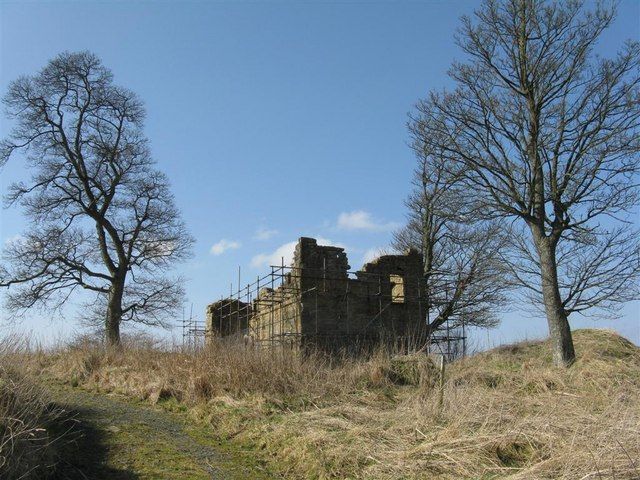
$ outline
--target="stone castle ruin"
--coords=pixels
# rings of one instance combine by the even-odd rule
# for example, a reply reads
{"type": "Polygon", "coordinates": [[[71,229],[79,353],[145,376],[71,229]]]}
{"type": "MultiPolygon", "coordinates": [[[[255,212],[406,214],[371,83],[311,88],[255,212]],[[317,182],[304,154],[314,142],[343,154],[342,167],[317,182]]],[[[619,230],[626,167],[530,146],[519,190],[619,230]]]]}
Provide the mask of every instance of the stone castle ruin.
{"type": "Polygon", "coordinates": [[[207,341],[234,339],[264,347],[285,347],[297,349],[316,348],[326,352],[351,351],[378,345],[382,342],[391,343],[397,349],[410,351],[423,342],[426,310],[422,255],[413,249],[399,255],[384,255],[367,264],[360,271],[352,272],[343,248],[318,245],[315,239],[302,237],[297,244],[292,265],[271,266],[271,273],[263,276],[228,298],[224,298],[208,306],[206,311],[205,334],[207,341]]]}

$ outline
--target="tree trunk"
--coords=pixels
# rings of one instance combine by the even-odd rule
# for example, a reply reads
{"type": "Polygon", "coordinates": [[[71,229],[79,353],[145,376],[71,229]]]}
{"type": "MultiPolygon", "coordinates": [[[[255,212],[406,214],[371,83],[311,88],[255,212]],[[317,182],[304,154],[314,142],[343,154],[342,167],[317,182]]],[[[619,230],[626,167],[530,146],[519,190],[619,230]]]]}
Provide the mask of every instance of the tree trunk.
{"type": "Polygon", "coordinates": [[[124,286],[123,282],[119,282],[115,281],[112,286],[109,293],[105,325],[105,332],[107,345],[112,346],[119,346],[121,342],[120,333],[120,325],[122,318],[122,302],[124,286]]]}
{"type": "Polygon", "coordinates": [[[575,354],[571,331],[567,316],[563,307],[559,288],[555,250],[555,246],[549,238],[539,233],[534,231],[534,239],[540,260],[541,278],[543,299],[553,351],[553,361],[556,366],[569,367],[575,360],[575,354]]]}

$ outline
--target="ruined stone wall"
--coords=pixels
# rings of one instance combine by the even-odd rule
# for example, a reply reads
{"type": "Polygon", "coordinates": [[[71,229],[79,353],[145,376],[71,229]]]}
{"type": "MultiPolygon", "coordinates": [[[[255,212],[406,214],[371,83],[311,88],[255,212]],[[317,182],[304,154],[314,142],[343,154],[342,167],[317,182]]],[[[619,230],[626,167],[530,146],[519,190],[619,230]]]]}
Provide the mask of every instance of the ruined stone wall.
{"type": "Polygon", "coordinates": [[[290,279],[281,286],[275,289],[267,288],[262,289],[253,303],[253,314],[249,323],[249,330],[253,339],[262,345],[267,346],[279,344],[297,346],[300,330],[300,297],[293,283],[290,279]]]}
{"type": "Polygon", "coordinates": [[[233,335],[239,335],[243,334],[247,331],[249,320],[252,314],[252,309],[250,304],[233,299],[224,299],[207,306],[205,317],[205,330],[207,339],[226,337],[233,335]]]}
{"type": "Polygon", "coordinates": [[[423,267],[422,256],[416,251],[410,251],[403,255],[385,255],[367,264],[350,279],[348,272],[350,268],[344,249],[330,246],[319,246],[314,239],[301,238],[297,246],[294,261],[294,268],[300,269],[301,294],[301,330],[303,343],[313,343],[327,350],[350,349],[358,344],[366,344],[390,340],[401,340],[396,346],[408,346],[420,343],[424,330],[424,290],[422,277],[423,267]]]}
{"type": "Polygon", "coordinates": [[[406,347],[411,348],[421,344],[425,333],[426,311],[426,291],[423,276],[423,262],[422,255],[415,250],[411,250],[403,255],[388,255],[382,256],[364,266],[363,270],[357,273],[358,280],[368,285],[369,290],[377,281],[383,306],[368,312],[372,319],[375,314],[375,319],[368,328],[377,327],[386,338],[402,340],[395,345],[399,347],[404,342],[406,347]]]}
{"type": "Polygon", "coordinates": [[[313,336],[322,335],[339,335],[343,334],[347,309],[345,294],[349,283],[348,272],[350,268],[344,249],[331,246],[318,246],[316,240],[311,238],[301,238],[296,247],[293,266],[300,276],[301,300],[301,332],[308,339],[313,336]]]}
{"type": "MultiPolygon", "coordinates": [[[[258,344],[266,346],[287,345],[296,348],[314,347],[333,352],[340,350],[351,350],[357,347],[391,341],[397,347],[409,349],[421,342],[425,324],[425,292],[423,284],[423,258],[416,250],[402,255],[384,255],[369,263],[350,277],[348,260],[343,248],[318,245],[315,239],[303,237],[299,239],[290,271],[278,288],[263,288],[245,311],[249,312],[247,317],[234,317],[246,324],[250,335],[258,344]]],[[[214,321],[212,328],[222,332],[233,332],[232,328],[217,327],[214,321]]]]}

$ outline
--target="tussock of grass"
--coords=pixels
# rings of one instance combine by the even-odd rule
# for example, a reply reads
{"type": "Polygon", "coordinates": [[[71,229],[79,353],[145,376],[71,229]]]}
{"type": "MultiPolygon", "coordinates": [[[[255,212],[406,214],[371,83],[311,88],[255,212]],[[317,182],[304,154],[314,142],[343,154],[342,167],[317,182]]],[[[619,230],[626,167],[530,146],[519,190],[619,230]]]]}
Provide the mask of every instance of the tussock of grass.
{"type": "Polygon", "coordinates": [[[25,344],[9,337],[0,343],[0,477],[4,480],[19,479],[23,480],[48,478],[54,473],[58,460],[57,450],[63,443],[65,436],[60,433],[62,411],[48,404],[44,390],[31,379],[21,367],[25,344]]]}
{"type": "Polygon", "coordinates": [[[551,366],[551,352],[548,342],[526,342],[489,351],[448,365],[441,404],[436,370],[428,359],[394,358],[381,353],[365,361],[345,360],[333,365],[323,358],[301,358],[291,353],[273,355],[237,346],[221,346],[195,354],[162,350],[149,345],[127,348],[119,353],[81,344],[48,355],[32,356],[34,367],[63,379],[104,391],[114,391],[153,402],[186,405],[196,419],[210,423],[219,436],[262,450],[290,478],[502,478],[627,479],[640,477],[640,349],[611,331],[579,330],[574,335],[578,357],[576,364],[566,371],[551,366]]]}
{"type": "Polygon", "coordinates": [[[277,405],[288,405],[295,408],[343,394],[363,381],[368,365],[354,361],[342,363],[340,368],[334,368],[328,359],[321,357],[311,357],[304,359],[290,351],[279,352],[273,355],[259,350],[248,349],[241,345],[221,345],[195,353],[159,348],[152,345],[130,345],[121,350],[110,350],[91,344],[81,343],[46,354],[41,353],[34,356],[35,363],[57,378],[105,391],[123,394],[153,403],[171,398],[192,405],[225,395],[237,398],[260,395],[277,405]]]}

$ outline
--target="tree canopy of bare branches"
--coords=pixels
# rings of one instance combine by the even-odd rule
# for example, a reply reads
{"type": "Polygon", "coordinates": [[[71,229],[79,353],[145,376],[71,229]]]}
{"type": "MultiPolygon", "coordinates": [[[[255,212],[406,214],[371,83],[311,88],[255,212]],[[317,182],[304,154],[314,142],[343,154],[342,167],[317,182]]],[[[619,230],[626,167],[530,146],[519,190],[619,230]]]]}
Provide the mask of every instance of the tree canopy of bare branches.
{"type": "Polygon", "coordinates": [[[596,307],[612,308],[629,299],[638,298],[638,274],[640,270],[640,248],[632,217],[639,198],[638,184],[640,141],[640,44],[636,41],[627,41],[613,58],[599,58],[593,52],[598,40],[614,19],[616,8],[597,5],[591,12],[579,1],[556,2],[540,0],[486,0],[471,18],[464,18],[456,40],[466,57],[464,62],[452,64],[449,74],[456,84],[454,91],[432,92],[417,107],[411,129],[424,148],[439,152],[451,171],[463,171],[464,203],[482,217],[502,219],[503,225],[512,225],[510,265],[514,280],[543,305],[554,346],[554,362],[559,365],[570,365],[575,357],[568,318],[571,313],[584,313],[596,307]]]}
{"type": "Polygon", "coordinates": [[[1,143],[0,162],[2,166],[20,150],[32,175],[30,181],[13,184],[6,198],[7,205],[20,204],[31,222],[28,232],[6,245],[0,276],[0,285],[8,288],[7,307],[15,312],[22,312],[36,305],[59,307],[78,289],[90,292],[93,306],[101,310],[108,343],[120,343],[120,326],[123,321],[135,321],[152,325],[165,324],[184,298],[181,280],[167,275],[173,264],[189,257],[192,240],[180,218],[165,175],[156,169],[143,129],[145,113],[142,103],[134,93],[113,83],[112,74],[95,55],[88,52],[59,54],[36,75],[21,77],[10,84],[3,103],[16,124],[10,136],[1,143]]]}
{"type": "Polygon", "coordinates": [[[424,279],[426,284],[428,303],[427,332],[429,336],[448,322],[454,329],[464,324],[469,326],[492,327],[500,323],[496,311],[506,304],[508,287],[506,278],[508,271],[500,255],[507,243],[502,230],[492,223],[468,214],[461,200],[464,198],[460,172],[453,173],[446,166],[442,156],[423,150],[419,140],[415,145],[418,161],[414,174],[414,188],[406,203],[409,211],[407,225],[394,234],[394,247],[399,250],[414,248],[422,252],[425,263],[424,279]]]}

